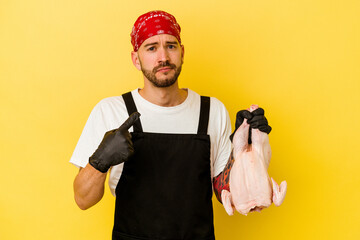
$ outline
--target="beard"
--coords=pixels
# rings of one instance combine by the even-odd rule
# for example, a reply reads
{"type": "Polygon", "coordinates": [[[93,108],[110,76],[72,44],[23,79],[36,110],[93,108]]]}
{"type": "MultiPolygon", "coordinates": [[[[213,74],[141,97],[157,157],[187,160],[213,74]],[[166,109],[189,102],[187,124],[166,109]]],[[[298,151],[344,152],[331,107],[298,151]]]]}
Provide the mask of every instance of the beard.
{"type": "MultiPolygon", "coordinates": [[[[169,61],[165,61],[167,62],[162,62],[157,66],[152,69],[154,70],[148,70],[144,69],[140,61],[141,69],[141,70],[146,78],[155,86],[161,88],[172,86],[177,80],[182,68],[182,64],[178,67],[174,64],[170,64],[169,61]],[[156,77],[156,74],[159,68],[169,67],[175,71],[174,75],[171,78],[170,76],[166,78],[161,80],[156,77]]],[[[169,72],[165,72],[164,75],[170,75],[173,73],[169,72]]]]}

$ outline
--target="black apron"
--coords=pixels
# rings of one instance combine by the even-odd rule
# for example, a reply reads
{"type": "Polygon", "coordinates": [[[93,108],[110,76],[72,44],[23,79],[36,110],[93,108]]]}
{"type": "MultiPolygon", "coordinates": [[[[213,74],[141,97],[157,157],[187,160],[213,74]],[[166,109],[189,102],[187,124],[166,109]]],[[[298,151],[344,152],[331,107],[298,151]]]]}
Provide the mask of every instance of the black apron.
{"type": "MultiPolygon", "coordinates": [[[[210,138],[207,134],[210,104],[210,98],[201,96],[201,103],[199,124],[197,134],[176,134],[148,133],[142,131],[141,121],[137,121],[133,127],[132,140],[134,144],[134,154],[124,165],[123,171],[116,189],[115,219],[112,238],[118,240],[152,239],[150,240],[214,240],[211,175],[210,162],[210,138]]],[[[137,110],[130,91],[123,96],[129,115],[137,110]]]]}

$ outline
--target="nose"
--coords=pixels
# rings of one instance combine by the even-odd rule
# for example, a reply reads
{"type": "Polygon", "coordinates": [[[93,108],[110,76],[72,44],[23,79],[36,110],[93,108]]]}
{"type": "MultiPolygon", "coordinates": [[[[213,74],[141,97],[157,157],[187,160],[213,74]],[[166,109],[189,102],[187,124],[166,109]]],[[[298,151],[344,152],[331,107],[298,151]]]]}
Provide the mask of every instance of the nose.
{"type": "Polygon", "coordinates": [[[158,54],[158,62],[165,62],[169,60],[169,55],[167,49],[165,47],[161,47],[160,49],[159,47],[158,54]]]}

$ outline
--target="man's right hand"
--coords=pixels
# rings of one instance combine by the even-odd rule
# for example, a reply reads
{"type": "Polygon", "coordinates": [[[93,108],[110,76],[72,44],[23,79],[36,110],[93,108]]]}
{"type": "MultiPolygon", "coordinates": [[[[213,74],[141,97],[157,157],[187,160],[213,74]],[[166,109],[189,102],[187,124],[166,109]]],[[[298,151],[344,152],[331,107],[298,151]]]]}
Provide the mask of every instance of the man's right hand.
{"type": "Polygon", "coordinates": [[[117,165],[124,162],[128,160],[128,158],[134,154],[133,142],[131,140],[131,136],[128,130],[140,117],[140,113],[136,112],[131,114],[127,120],[117,129],[106,132],[102,141],[97,149],[94,153],[89,159],[89,164],[102,173],[106,173],[111,166],[117,165]]]}

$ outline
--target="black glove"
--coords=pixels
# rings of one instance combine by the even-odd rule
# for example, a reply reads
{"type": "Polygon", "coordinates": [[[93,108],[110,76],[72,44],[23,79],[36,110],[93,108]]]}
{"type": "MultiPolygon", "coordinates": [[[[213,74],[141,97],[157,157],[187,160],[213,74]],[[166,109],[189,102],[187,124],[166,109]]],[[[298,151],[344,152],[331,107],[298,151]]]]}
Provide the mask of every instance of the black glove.
{"type": "Polygon", "coordinates": [[[233,137],[236,131],[240,126],[243,122],[245,118],[246,119],[249,121],[253,116],[252,113],[247,110],[242,110],[238,112],[236,116],[235,128],[234,132],[230,135],[230,139],[232,142],[233,138],[233,137]]]}
{"type": "Polygon", "coordinates": [[[247,122],[249,123],[251,128],[259,129],[259,130],[268,134],[270,133],[272,129],[268,124],[268,122],[264,115],[264,110],[261,108],[259,108],[250,113],[254,116],[247,122]]]}
{"type": "Polygon", "coordinates": [[[117,129],[106,132],[102,141],[97,149],[94,153],[89,159],[89,164],[93,166],[96,169],[103,173],[106,173],[110,167],[124,162],[131,156],[134,154],[133,144],[131,140],[131,136],[128,130],[140,117],[140,113],[136,112],[131,114],[127,120],[117,129]]]}
{"type": "Polygon", "coordinates": [[[231,142],[236,131],[240,126],[246,117],[247,121],[247,122],[250,126],[249,131],[248,143],[251,144],[251,128],[256,128],[265,133],[269,134],[272,128],[268,125],[268,122],[264,115],[264,110],[261,108],[259,108],[251,112],[247,110],[242,110],[237,113],[234,132],[230,135],[231,142]]]}

